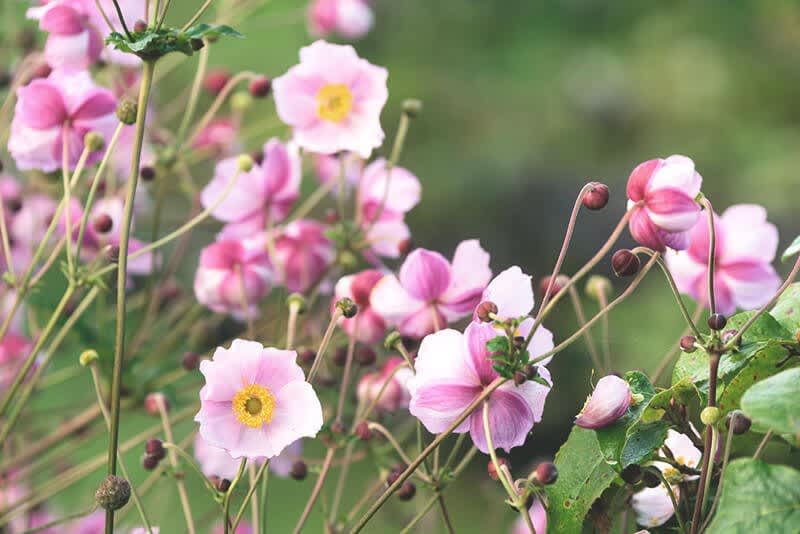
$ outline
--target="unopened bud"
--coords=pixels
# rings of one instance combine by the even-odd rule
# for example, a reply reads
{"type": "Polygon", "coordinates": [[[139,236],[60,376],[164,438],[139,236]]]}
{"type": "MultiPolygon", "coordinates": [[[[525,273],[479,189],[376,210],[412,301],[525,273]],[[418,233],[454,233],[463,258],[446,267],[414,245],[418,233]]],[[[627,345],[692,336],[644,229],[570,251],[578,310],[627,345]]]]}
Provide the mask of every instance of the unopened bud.
{"type": "Polygon", "coordinates": [[[251,96],[255,98],[265,98],[270,94],[271,88],[271,80],[264,75],[255,77],[249,84],[248,89],[251,96]]]}
{"type": "Polygon", "coordinates": [[[252,157],[248,154],[240,154],[237,159],[238,169],[244,172],[249,172],[253,169],[254,163],[252,157]]]}
{"type": "Polygon", "coordinates": [[[120,247],[117,245],[111,245],[108,249],[107,253],[107,257],[108,261],[112,263],[116,263],[119,261],[120,247]]]}
{"type": "Polygon", "coordinates": [[[610,293],[612,288],[610,280],[606,277],[599,275],[593,275],[588,279],[585,287],[585,291],[588,296],[597,301],[600,302],[604,301],[610,293]]]}
{"type": "Polygon", "coordinates": [[[159,460],[163,459],[166,455],[166,451],[164,447],[162,441],[156,438],[152,438],[147,440],[145,444],[145,450],[146,454],[156,457],[159,460]]]}
{"type": "Polygon", "coordinates": [[[657,487],[661,484],[661,480],[658,469],[655,467],[650,466],[644,470],[642,479],[645,486],[649,488],[653,488],[657,487]]]}
{"type": "Polygon", "coordinates": [[[524,368],[524,372],[528,380],[532,380],[539,375],[539,369],[537,365],[531,364],[526,364],[524,368]]]}
{"type": "Polygon", "coordinates": [[[737,410],[730,413],[729,417],[726,420],[726,426],[736,435],[740,435],[745,433],[751,428],[752,421],[740,411],[737,410]]]}
{"type": "Polygon", "coordinates": [[[358,311],[358,307],[352,299],[345,297],[346,298],[339,299],[336,303],[336,307],[341,310],[342,315],[346,318],[352,318],[356,315],[358,311]]]}
{"type": "Polygon", "coordinates": [[[243,112],[250,108],[252,104],[252,97],[248,92],[244,91],[238,91],[231,96],[230,103],[231,107],[233,111],[238,112],[243,112]]]}
{"type": "Polygon", "coordinates": [[[148,27],[147,23],[143,20],[139,19],[134,22],[133,29],[133,31],[137,33],[141,33],[147,31],[148,27]]]}
{"type": "Polygon", "coordinates": [[[637,255],[627,249],[623,249],[616,251],[612,257],[612,269],[616,276],[621,277],[628,277],[638,273],[640,266],[640,261],[637,255]]]}
{"type": "Polygon", "coordinates": [[[336,224],[340,219],[339,214],[337,210],[330,208],[332,209],[327,209],[324,213],[322,218],[324,222],[330,225],[336,224]]]}
{"type": "Polygon", "coordinates": [[[342,422],[340,421],[336,421],[332,423],[330,427],[330,431],[334,434],[338,434],[339,435],[344,434],[345,430],[345,428],[342,422]]]}
{"type": "Polygon", "coordinates": [[[708,406],[701,411],[700,418],[704,425],[708,426],[713,425],[718,421],[721,415],[719,408],[710,406],[708,406]]]}
{"type": "Polygon", "coordinates": [[[384,341],[384,347],[388,350],[392,350],[397,347],[398,343],[402,343],[402,338],[401,334],[397,331],[391,331],[386,337],[384,341]]]}
{"type": "Polygon", "coordinates": [[[476,311],[476,315],[480,321],[485,322],[492,322],[493,320],[492,315],[498,314],[498,308],[496,304],[490,301],[483,301],[477,306],[476,311]]]}
{"type": "Polygon", "coordinates": [[[298,314],[303,314],[307,309],[307,305],[305,297],[299,293],[291,293],[287,298],[287,305],[291,311],[291,309],[295,309],[298,314]]]}
{"type": "Polygon", "coordinates": [[[402,110],[408,117],[413,118],[417,117],[421,113],[422,109],[422,101],[417,99],[405,99],[402,104],[402,110]]]}
{"type": "Polygon", "coordinates": [[[104,213],[97,216],[92,222],[92,226],[95,231],[101,234],[108,233],[112,229],[113,225],[113,221],[111,217],[107,214],[104,213]]]}
{"type": "Polygon", "coordinates": [[[696,344],[697,340],[694,336],[690,335],[685,336],[681,337],[679,345],[681,350],[686,353],[691,353],[695,352],[697,348],[695,344],[696,344]]]}
{"type": "Polygon", "coordinates": [[[536,467],[535,474],[536,480],[543,485],[549,485],[554,483],[558,477],[558,471],[555,465],[551,462],[542,462],[536,467]]]}
{"type": "Polygon", "coordinates": [[[407,501],[412,500],[416,493],[416,487],[413,483],[409,481],[405,481],[400,487],[397,492],[398,498],[403,501],[407,501]]]}
{"type": "Polygon", "coordinates": [[[710,315],[707,322],[709,328],[715,331],[719,331],[725,328],[727,323],[727,319],[724,315],[717,313],[710,315]]]}
{"type": "Polygon", "coordinates": [[[160,416],[160,411],[162,404],[165,411],[169,411],[169,403],[164,394],[159,392],[154,392],[149,394],[145,397],[144,404],[145,411],[152,416],[160,416]]]}
{"type": "Polygon", "coordinates": [[[290,475],[294,480],[302,481],[306,478],[307,474],[307,466],[305,462],[301,460],[298,460],[293,463],[291,468],[290,475]]]}
{"type": "Polygon", "coordinates": [[[103,136],[99,132],[93,131],[89,131],[84,137],[84,144],[87,149],[91,152],[97,152],[102,150],[105,146],[105,142],[103,136]]]}
{"type": "Polygon", "coordinates": [[[554,280],[551,275],[549,275],[542,278],[539,283],[539,293],[543,296],[549,291],[549,297],[553,297],[562,291],[569,279],[564,275],[558,275],[554,280]]]}
{"type": "Polygon", "coordinates": [[[406,239],[399,242],[397,248],[398,248],[398,252],[400,256],[406,256],[413,248],[413,241],[410,239],[406,239]]]}
{"type": "Polygon", "coordinates": [[[310,349],[303,349],[298,354],[298,358],[302,364],[311,364],[315,360],[316,356],[316,352],[310,349]]]}
{"type": "Polygon", "coordinates": [[[198,39],[194,38],[195,39],[190,39],[190,45],[194,51],[198,51],[202,49],[205,45],[204,41],[202,39],[198,39]]]}
{"type": "Polygon", "coordinates": [[[196,370],[199,366],[200,360],[201,358],[199,354],[195,352],[188,351],[184,353],[181,363],[183,368],[187,371],[191,371],[196,370]]]}
{"type": "Polygon", "coordinates": [[[124,478],[113,475],[108,475],[99,486],[95,494],[95,499],[98,505],[107,510],[113,511],[121,508],[125,506],[130,498],[131,494],[131,488],[129,482],[124,478]]]}
{"type": "Polygon", "coordinates": [[[609,190],[606,185],[598,182],[592,182],[588,185],[592,187],[585,193],[582,199],[582,203],[588,210],[599,210],[603,208],[607,205],[609,198],[609,190]]]}
{"type": "Polygon", "coordinates": [[[136,122],[137,114],[137,104],[133,101],[129,99],[123,99],[118,104],[116,110],[116,114],[118,118],[123,124],[130,125],[134,124],[136,122]]]}
{"type": "Polygon", "coordinates": [[[79,357],[79,362],[81,366],[87,367],[95,363],[99,358],[98,352],[92,349],[89,349],[82,352],[79,357]]]}
{"type": "Polygon", "coordinates": [[[221,69],[210,71],[203,82],[203,87],[213,96],[217,96],[224,88],[230,79],[231,75],[228,71],[221,69]]]}
{"type": "MultiPolygon", "coordinates": [[[[498,481],[500,476],[498,472],[495,464],[490,460],[487,465],[487,470],[489,477],[493,480],[498,481]]],[[[507,459],[502,457],[497,458],[499,466],[505,466],[510,468],[510,463],[507,459]]]]}
{"type": "Polygon", "coordinates": [[[620,476],[626,483],[633,485],[638,484],[642,479],[644,474],[642,469],[638,464],[633,464],[628,466],[621,471],[620,476]]]}
{"type": "Polygon", "coordinates": [[[516,371],[513,376],[513,378],[515,385],[519,386],[523,384],[527,381],[527,377],[525,373],[521,371],[516,371]]]}
{"type": "Polygon", "coordinates": [[[373,431],[371,430],[367,421],[362,421],[356,426],[355,433],[358,438],[364,441],[367,441],[371,439],[373,435],[373,431]]]}
{"type": "Polygon", "coordinates": [[[143,181],[148,182],[154,180],[156,176],[156,172],[154,168],[149,166],[144,166],[140,168],[140,176],[143,181]]]}
{"type": "Polygon", "coordinates": [[[153,456],[148,454],[144,454],[142,458],[142,466],[146,471],[151,471],[157,468],[161,460],[153,456]]]}
{"type": "Polygon", "coordinates": [[[215,481],[214,485],[217,490],[218,491],[223,493],[227,492],[230,488],[231,484],[231,480],[224,478],[219,478],[215,481]]]}

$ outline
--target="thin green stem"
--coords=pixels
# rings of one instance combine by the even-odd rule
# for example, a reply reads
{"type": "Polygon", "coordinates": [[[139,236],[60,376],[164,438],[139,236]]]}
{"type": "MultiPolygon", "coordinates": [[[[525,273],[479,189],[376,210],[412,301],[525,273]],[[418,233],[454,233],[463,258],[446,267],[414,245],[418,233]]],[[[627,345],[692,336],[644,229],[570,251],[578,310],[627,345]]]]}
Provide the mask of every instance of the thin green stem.
{"type": "Polygon", "coordinates": [[[663,474],[659,469],[653,470],[657,473],[659,478],[667,491],[671,501],[676,519],[677,519],[681,532],[686,533],[686,527],[682,517],[678,502],[674,493],[672,487],[666,479],[663,474]]]}
{"type": "MultiPolygon", "coordinates": [[[[607,371],[602,362],[592,335],[590,329],[586,329],[583,333],[585,343],[593,363],[598,372],[604,375],[607,371]]],[[[580,297],[575,287],[571,286],[568,290],[570,294],[570,298],[573,305],[578,322],[581,327],[586,324],[586,317],[580,297]]]]}
{"type": "Polygon", "coordinates": [[[229,534],[236,531],[231,529],[230,516],[229,512],[230,510],[230,504],[231,498],[235,489],[242,477],[246,467],[247,461],[246,457],[241,460],[238,471],[223,499],[223,512],[224,534],[229,534]]]}
{"type": "Polygon", "coordinates": [[[342,315],[341,309],[337,306],[332,313],[331,318],[318,349],[313,363],[306,380],[307,382],[312,383],[315,378],[330,342],[339,319],[342,315]]]}
{"type": "Polygon", "coordinates": [[[205,1],[198,10],[181,29],[181,32],[184,32],[200,19],[205,12],[210,6],[214,0],[205,0],[205,1]]]}
{"type": "Polygon", "coordinates": [[[311,494],[297,523],[293,531],[294,534],[299,534],[308,518],[318,498],[328,474],[331,466],[335,451],[335,448],[331,447],[327,451],[320,473],[311,494]]]}
{"type": "Polygon", "coordinates": [[[760,458],[768,443],[773,436],[773,431],[771,430],[765,434],[763,439],[762,439],[752,457],[752,458],[756,460],[760,458]]]}
{"type": "Polygon", "coordinates": [[[707,285],[709,309],[712,315],[716,313],[715,280],[716,248],[716,237],[714,215],[713,208],[710,202],[707,198],[703,198],[702,203],[706,210],[707,214],[709,238],[707,278],[707,285]]]}
{"type": "MultiPolygon", "coordinates": [[[[729,461],[734,432],[729,429],[725,445],[722,464],[720,470],[720,475],[713,501],[707,517],[701,527],[700,532],[704,531],[713,517],[716,511],[722,491],[726,469],[729,461]]],[[[731,418],[731,426],[733,425],[733,421],[731,418]]]]}
{"type": "MultiPolygon", "coordinates": [[[[258,508],[258,500],[256,496],[256,490],[258,482],[264,477],[266,477],[268,472],[269,460],[262,463],[257,472],[253,470],[251,476],[250,486],[236,515],[232,524],[231,531],[235,533],[247,507],[247,503],[251,502],[251,508],[258,508]]],[[[253,519],[253,528],[257,533],[259,529],[259,523],[257,515],[253,519]]]]}
{"type": "MultiPolygon", "coordinates": [[[[196,530],[194,522],[191,508],[182,474],[175,473],[175,480],[187,527],[188,534],[195,534],[196,530]]],[[[168,442],[174,443],[175,441],[165,402],[162,396],[156,396],[156,403],[160,416],[164,433],[168,442]]],[[[179,465],[177,455],[173,447],[168,450],[168,457],[173,470],[177,471],[179,465]]]]}
{"type": "Polygon", "coordinates": [[[64,516],[37,527],[25,530],[25,534],[33,534],[54,528],[65,523],[68,523],[91,514],[97,509],[96,505],[91,508],[64,516]]]}
{"type": "Polygon", "coordinates": [[[179,152],[181,148],[195,111],[207,67],[210,46],[205,46],[200,52],[200,56],[197,68],[189,96],[188,102],[177,133],[175,143],[179,152]]]}
{"type": "Polygon", "coordinates": [[[416,525],[422,520],[438,501],[438,494],[435,494],[428,500],[422,508],[411,520],[400,532],[400,534],[406,534],[411,533],[416,525]]]}

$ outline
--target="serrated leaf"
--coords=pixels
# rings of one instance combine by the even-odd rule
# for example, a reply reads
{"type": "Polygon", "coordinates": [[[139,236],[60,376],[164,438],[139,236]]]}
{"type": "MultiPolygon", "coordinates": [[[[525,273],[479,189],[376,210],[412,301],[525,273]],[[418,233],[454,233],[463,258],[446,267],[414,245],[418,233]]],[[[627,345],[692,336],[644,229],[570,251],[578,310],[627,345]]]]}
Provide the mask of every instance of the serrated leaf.
{"type": "Polygon", "coordinates": [[[509,351],[509,347],[508,338],[504,336],[498,336],[486,342],[486,346],[487,350],[491,353],[506,353],[509,351]]]}
{"type": "Polygon", "coordinates": [[[706,534],[770,534],[796,532],[800,521],[800,472],[787,466],[767,464],[761,460],[739,459],[730,463],[726,471],[723,487],[718,509],[708,529],[706,534]]]}
{"type": "Polygon", "coordinates": [[[232,27],[225,25],[215,25],[204,23],[202,23],[191,27],[186,30],[185,34],[191,39],[213,38],[221,36],[239,38],[241,39],[245,37],[232,27]]]}
{"type": "Polygon", "coordinates": [[[725,385],[718,397],[718,405],[723,414],[738,408],[744,394],[755,384],[778,373],[789,366],[797,365],[797,360],[787,362],[788,350],[784,347],[776,343],[770,343],[757,352],[733,375],[726,376],[725,385]]]}
{"type": "Polygon", "coordinates": [[[620,468],[623,469],[633,464],[638,464],[649,459],[664,443],[669,426],[665,421],[656,421],[648,423],[640,423],[633,426],[623,446],[620,456],[620,468]]]}
{"type": "Polygon", "coordinates": [[[779,373],[755,384],[746,391],[741,400],[742,411],[755,422],[781,434],[789,434],[800,437],[800,368],[793,368],[779,373]]]}
{"type": "Polygon", "coordinates": [[[781,257],[782,261],[787,261],[792,257],[800,253],[800,237],[799,235],[792,243],[784,252],[781,257]]]}

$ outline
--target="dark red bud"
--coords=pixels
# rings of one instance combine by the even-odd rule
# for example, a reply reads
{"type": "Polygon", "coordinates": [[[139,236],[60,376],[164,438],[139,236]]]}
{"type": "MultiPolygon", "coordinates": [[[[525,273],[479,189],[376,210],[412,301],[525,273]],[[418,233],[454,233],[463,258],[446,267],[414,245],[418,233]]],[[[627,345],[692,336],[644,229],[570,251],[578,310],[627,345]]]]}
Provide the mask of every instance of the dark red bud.
{"type": "Polygon", "coordinates": [[[143,20],[139,19],[140,20],[136,20],[133,26],[133,31],[138,33],[145,32],[148,28],[148,27],[147,23],[143,20]]]}
{"type": "Polygon", "coordinates": [[[516,371],[513,376],[514,383],[518,386],[522,385],[523,384],[527,381],[527,377],[525,373],[521,371],[516,371]]]}
{"type": "Polygon", "coordinates": [[[360,365],[366,367],[374,364],[377,358],[375,351],[368,347],[364,346],[359,348],[355,355],[355,358],[360,365]]]}
{"type": "Polygon", "coordinates": [[[199,367],[200,359],[201,359],[199,354],[195,352],[185,352],[182,360],[182,364],[183,368],[187,371],[191,371],[195,370],[199,367]]]}
{"type": "Polygon", "coordinates": [[[342,434],[345,432],[345,428],[343,424],[339,421],[335,421],[335,422],[331,424],[330,429],[332,433],[337,434],[342,434]]]}
{"type": "Polygon", "coordinates": [[[154,168],[149,166],[144,166],[140,168],[140,176],[143,181],[148,182],[152,181],[156,177],[156,173],[154,168]]]}
{"type": "Polygon", "coordinates": [[[201,39],[191,39],[190,41],[190,45],[194,51],[198,51],[202,49],[205,45],[204,41],[201,39]]]}
{"type": "Polygon", "coordinates": [[[113,245],[109,247],[107,254],[108,261],[112,263],[117,263],[119,259],[119,254],[120,250],[118,245],[113,245]]]}
{"type": "Polygon", "coordinates": [[[227,492],[231,485],[231,481],[227,479],[223,478],[216,480],[215,487],[218,491],[223,492],[227,492]]]}
{"type": "Polygon", "coordinates": [[[271,90],[271,83],[270,79],[265,76],[258,76],[250,82],[248,89],[251,95],[255,98],[264,98],[268,96],[271,90]]]}
{"type": "Polygon", "coordinates": [[[313,363],[313,362],[316,357],[316,352],[310,349],[305,349],[298,352],[298,357],[301,363],[305,364],[309,364],[313,363]]]}
{"type": "Polygon", "coordinates": [[[362,421],[356,426],[355,433],[361,440],[366,441],[370,440],[373,435],[373,431],[369,427],[368,422],[362,421]]]}
{"type": "Polygon", "coordinates": [[[740,411],[735,411],[730,413],[729,417],[726,420],[726,426],[736,435],[740,435],[745,433],[751,428],[752,421],[740,411]]]}
{"type": "Polygon", "coordinates": [[[156,469],[160,462],[160,459],[152,455],[146,454],[142,457],[142,466],[145,470],[150,471],[156,469]]]}
{"type": "Polygon", "coordinates": [[[260,165],[264,162],[265,156],[264,152],[261,150],[254,150],[256,151],[251,152],[250,156],[255,164],[260,165]]]}
{"type": "Polygon", "coordinates": [[[483,301],[477,306],[476,310],[476,314],[479,320],[483,322],[492,322],[493,320],[491,316],[498,313],[498,308],[496,304],[490,301],[483,301]]]}
{"type": "Polygon", "coordinates": [[[551,462],[541,462],[536,468],[535,472],[537,481],[541,484],[546,485],[554,483],[558,477],[558,471],[555,465],[551,462]]]}
{"type": "Polygon", "coordinates": [[[155,416],[160,416],[160,411],[159,406],[163,403],[165,411],[169,411],[169,403],[163,393],[155,392],[148,394],[145,398],[144,403],[145,411],[149,414],[155,416]]]}
{"type": "Polygon", "coordinates": [[[299,460],[293,463],[291,468],[290,475],[293,479],[300,481],[304,480],[306,478],[308,470],[305,461],[299,460]]]}
{"type": "Polygon", "coordinates": [[[407,481],[402,484],[397,493],[398,498],[403,501],[407,501],[412,500],[416,493],[416,486],[411,482],[407,481]]]}
{"type": "Polygon", "coordinates": [[[203,82],[203,88],[213,96],[217,96],[223,89],[230,79],[231,77],[230,73],[227,70],[221,69],[210,71],[203,82]]]}
{"type": "Polygon", "coordinates": [[[405,256],[411,251],[413,247],[413,243],[411,239],[407,239],[402,241],[398,245],[398,251],[401,256],[405,256]]]}
{"type": "Polygon", "coordinates": [[[113,225],[113,221],[108,214],[99,214],[93,221],[93,227],[95,231],[99,233],[104,234],[108,232],[112,229],[113,225]]]}
{"type": "Polygon", "coordinates": [[[616,276],[621,277],[628,277],[638,273],[640,266],[640,261],[637,255],[627,249],[623,249],[616,251],[612,257],[612,268],[616,276]]]}
{"type": "Polygon", "coordinates": [[[709,328],[715,331],[719,331],[725,328],[727,323],[727,319],[724,315],[717,313],[710,315],[707,322],[709,328]]]}
{"type": "MultiPolygon", "coordinates": [[[[498,472],[494,463],[490,460],[487,465],[487,470],[489,477],[493,480],[499,480],[499,476],[498,472]]],[[[506,466],[510,468],[510,463],[507,459],[502,457],[498,457],[498,463],[502,466],[506,466]]]]}
{"type": "Polygon", "coordinates": [[[550,297],[552,297],[559,293],[563,289],[565,284],[568,279],[566,276],[560,275],[557,276],[551,287],[550,283],[553,277],[549,275],[544,277],[540,280],[539,287],[539,294],[543,296],[548,290],[550,287],[550,297]]]}
{"type": "Polygon", "coordinates": [[[680,340],[680,349],[684,352],[689,353],[693,353],[696,349],[695,344],[697,340],[694,336],[690,335],[686,335],[688,336],[683,336],[680,340]]]}
{"type": "Polygon", "coordinates": [[[156,438],[150,438],[145,444],[145,449],[146,453],[155,456],[161,456],[162,459],[165,452],[162,441],[156,438]]]}
{"type": "Polygon", "coordinates": [[[599,210],[603,208],[607,205],[609,198],[609,190],[606,185],[598,182],[592,182],[589,184],[591,187],[582,198],[582,203],[587,209],[594,210],[599,210]]]}

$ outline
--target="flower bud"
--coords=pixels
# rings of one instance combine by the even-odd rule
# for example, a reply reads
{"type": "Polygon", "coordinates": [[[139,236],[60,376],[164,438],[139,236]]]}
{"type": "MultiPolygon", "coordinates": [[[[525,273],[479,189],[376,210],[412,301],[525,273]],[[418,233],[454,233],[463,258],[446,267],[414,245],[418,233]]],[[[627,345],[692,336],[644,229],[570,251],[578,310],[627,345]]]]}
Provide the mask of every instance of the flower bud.
{"type": "Polygon", "coordinates": [[[95,231],[101,234],[107,233],[112,229],[113,225],[113,221],[108,214],[103,213],[94,218],[92,222],[92,226],[95,231]]]}
{"type": "Polygon", "coordinates": [[[566,275],[558,275],[551,287],[551,282],[552,276],[549,275],[542,278],[539,283],[539,292],[543,297],[548,290],[548,287],[550,291],[549,296],[552,297],[559,293],[565,286],[569,279],[566,275]]]}
{"type": "Polygon", "coordinates": [[[133,29],[133,31],[137,33],[141,33],[147,31],[148,27],[147,23],[143,20],[139,19],[134,22],[133,29]]]}
{"type": "Polygon", "coordinates": [[[413,249],[414,245],[412,239],[406,239],[399,242],[397,246],[398,252],[401,256],[405,256],[413,249]]]}
{"type": "Polygon", "coordinates": [[[345,430],[345,428],[342,422],[340,421],[336,421],[332,423],[330,427],[330,431],[334,434],[338,434],[339,435],[344,434],[345,430]]]}
{"type": "Polygon", "coordinates": [[[355,431],[356,436],[363,441],[367,441],[371,439],[373,435],[373,431],[371,430],[367,421],[362,421],[356,426],[355,431]]]}
{"type": "Polygon", "coordinates": [[[585,193],[582,199],[582,203],[588,210],[601,210],[607,205],[609,198],[609,190],[606,185],[598,182],[592,182],[588,184],[592,187],[585,193]]]}
{"type": "Polygon", "coordinates": [[[581,411],[575,420],[575,424],[583,428],[592,429],[602,428],[611,424],[624,415],[631,404],[632,396],[630,388],[626,381],[613,375],[608,375],[599,380],[592,395],[588,398],[581,411]]]}
{"type": "Polygon", "coordinates": [[[196,370],[199,366],[200,360],[201,358],[199,354],[195,352],[187,351],[183,355],[181,363],[184,370],[188,371],[192,371],[196,370]]]}
{"type": "Polygon", "coordinates": [[[640,266],[640,261],[637,255],[627,249],[623,249],[616,251],[612,257],[612,269],[616,276],[621,277],[628,277],[638,273],[640,266]]]}
{"type": "Polygon", "coordinates": [[[416,487],[413,483],[409,481],[405,481],[400,487],[397,492],[398,498],[403,501],[410,501],[415,496],[416,492],[416,487]]]}
{"type": "Polygon", "coordinates": [[[620,476],[626,483],[633,485],[638,484],[642,480],[643,476],[643,470],[639,465],[635,464],[631,464],[625,468],[621,471],[620,476]]]}
{"type": "Polygon", "coordinates": [[[150,471],[155,470],[161,461],[153,455],[145,454],[142,458],[142,466],[145,470],[150,471]]]}
{"type": "Polygon", "coordinates": [[[355,358],[356,360],[361,366],[366,367],[372,365],[376,362],[377,357],[375,351],[370,348],[371,347],[363,346],[356,351],[355,358]]]}
{"type": "MultiPolygon", "coordinates": [[[[495,481],[499,480],[499,474],[494,463],[490,460],[487,465],[487,471],[490,478],[495,481]]],[[[501,466],[505,466],[510,468],[510,463],[507,459],[502,457],[498,457],[498,463],[501,466]]]]}
{"type": "Polygon", "coordinates": [[[700,418],[704,425],[708,426],[713,425],[718,421],[721,415],[719,408],[710,406],[708,406],[701,411],[700,418]]]}
{"type": "Polygon", "coordinates": [[[254,165],[254,162],[252,158],[249,154],[240,154],[237,159],[238,169],[241,171],[246,173],[251,171],[254,165]]]}
{"type": "Polygon", "coordinates": [[[301,460],[298,460],[293,463],[291,468],[290,475],[294,480],[301,481],[305,479],[308,471],[307,466],[305,462],[301,460]]]}
{"type": "Polygon", "coordinates": [[[598,275],[594,275],[588,278],[585,288],[586,295],[599,302],[602,302],[611,292],[612,287],[610,280],[606,277],[598,275]]]}
{"type": "Polygon", "coordinates": [[[416,118],[420,113],[422,109],[422,104],[421,100],[415,99],[407,99],[402,102],[402,110],[408,117],[412,118],[416,118]]]}
{"type": "Polygon", "coordinates": [[[751,428],[752,421],[740,411],[737,410],[730,413],[729,417],[726,420],[726,426],[736,435],[740,435],[745,433],[751,428]]]}
{"type": "Polygon", "coordinates": [[[727,319],[724,315],[717,313],[710,315],[707,322],[709,328],[715,331],[719,331],[725,328],[727,323],[727,319]]]}
{"type": "Polygon", "coordinates": [[[122,99],[118,104],[116,110],[116,114],[121,123],[127,125],[131,125],[136,122],[137,114],[137,104],[133,101],[129,99],[122,99]]]}
{"type": "Polygon", "coordinates": [[[81,366],[87,367],[95,363],[99,358],[98,352],[92,349],[89,349],[82,352],[79,357],[79,362],[81,366]]]}
{"type": "Polygon", "coordinates": [[[307,309],[307,305],[305,297],[299,293],[291,293],[287,298],[286,302],[289,309],[295,308],[298,314],[303,314],[307,309]]]}
{"type": "Polygon", "coordinates": [[[271,83],[270,79],[262,75],[255,78],[250,82],[248,88],[250,95],[255,98],[263,98],[267,97],[270,93],[271,89],[271,83]]]}
{"type": "Polygon", "coordinates": [[[195,39],[190,39],[190,45],[191,47],[194,51],[198,51],[202,49],[205,45],[204,41],[202,39],[198,39],[194,38],[195,39]]]}
{"type": "Polygon", "coordinates": [[[654,488],[659,486],[661,482],[658,469],[656,467],[650,466],[644,470],[642,479],[645,486],[649,488],[654,488]]]}
{"type": "Polygon", "coordinates": [[[336,306],[341,312],[343,317],[348,318],[352,318],[356,315],[358,311],[358,307],[352,299],[346,297],[341,299],[336,302],[336,306]]]}
{"type": "Polygon", "coordinates": [[[539,369],[537,365],[531,364],[525,364],[524,371],[526,376],[528,380],[532,380],[539,375],[539,369]]]}
{"type": "Polygon", "coordinates": [[[312,364],[316,357],[316,352],[310,349],[303,349],[298,354],[298,358],[302,364],[312,364]]]}
{"type": "Polygon", "coordinates": [[[401,334],[397,331],[391,331],[386,337],[384,341],[384,346],[387,350],[391,350],[395,349],[398,343],[402,343],[402,338],[401,334]]]}
{"type": "Polygon", "coordinates": [[[697,340],[694,336],[690,335],[685,335],[680,340],[680,348],[683,352],[688,353],[692,353],[696,351],[697,346],[696,348],[695,344],[697,340]]]}
{"type": "Polygon", "coordinates": [[[555,465],[551,462],[542,462],[535,468],[535,477],[539,484],[546,485],[554,484],[558,477],[558,471],[555,465]]]}
{"type": "Polygon", "coordinates": [[[229,81],[231,76],[229,72],[223,69],[217,69],[210,72],[203,81],[203,88],[213,96],[219,95],[229,81]]]}
{"type": "Polygon", "coordinates": [[[498,314],[498,308],[496,304],[490,301],[482,301],[477,307],[475,311],[477,317],[480,321],[485,322],[492,322],[493,320],[492,315],[498,314]]]}
{"type": "Polygon", "coordinates": [[[252,97],[248,92],[240,91],[233,94],[230,100],[230,104],[233,111],[238,112],[243,112],[250,108],[252,104],[252,97]]]}
{"type": "Polygon", "coordinates": [[[218,478],[214,481],[214,485],[217,491],[224,493],[228,491],[231,485],[231,481],[225,478],[218,478]]]}
{"type": "Polygon", "coordinates": [[[97,152],[102,150],[105,146],[105,142],[103,136],[99,132],[93,131],[89,131],[84,137],[84,144],[87,149],[91,152],[97,152]]]}
{"type": "Polygon", "coordinates": [[[113,511],[124,507],[127,503],[131,495],[131,488],[129,482],[124,478],[113,475],[108,475],[99,486],[95,494],[95,499],[98,505],[107,510],[113,511]]]}
{"type": "Polygon", "coordinates": [[[144,403],[145,411],[152,416],[160,416],[160,406],[163,402],[164,411],[169,411],[169,403],[164,394],[159,392],[149,393],[145,398],[144,403]]]}
{"type": "Polygon", "coordinates": [[[120,247],[117,245],[111,245],[108,249],[106,254],[107,258],[110,263],[117,263],[119,259],[120,247]]]}
{"type": "Polygon", "coordinates": [[[144,166],[140,168],[140,176],[143,181],[148,182],[154,180],[156,176],[156,172],[154,168],[149,166],[144,166]]]}
{"type": "Polygon", "coordinates": [[[164,447],[162,441],[156,438],[152,438],[147,440],[145,444],[145,450],[146,454],[154,457],[158,460],[163,459],[166,455],[166,451],[164,447]]]}
{"type": "Polygon", "coordinates": [[[521,371],[516,371],[513,376],[513,378],[515,385],[519,386],[523,384],[527,381],[527,377],[525,373],[521,371]]]}

